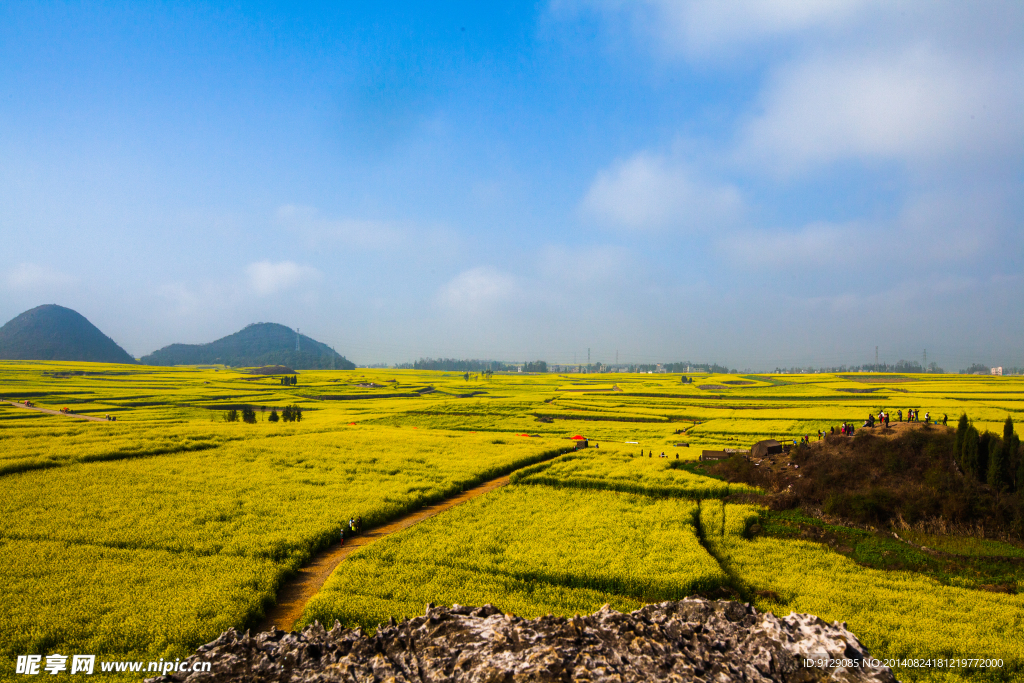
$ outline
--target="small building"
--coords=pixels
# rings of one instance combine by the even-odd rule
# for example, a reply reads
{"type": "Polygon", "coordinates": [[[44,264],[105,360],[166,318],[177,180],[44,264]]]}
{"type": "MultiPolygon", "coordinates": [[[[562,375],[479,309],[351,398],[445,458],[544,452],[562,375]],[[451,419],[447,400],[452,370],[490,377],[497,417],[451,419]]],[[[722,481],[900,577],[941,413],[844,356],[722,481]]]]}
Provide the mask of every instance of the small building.
{"type": "Polygon", "coordinates": [[[1002,376],[1003,374],[1003,368],[1001,367],[995,367],[991,368],[991,374],[993,375],[1002,376]]]}
{"type": "Polygon", "coordinates": [[[704,461],[717,461],[726,459],[731,456],[723,450],[703,450],[699,460],[704,461]]]}
{"type": "Polygon", "coordinates": [[[580,450],[588,448],[589,444],[588,439],[583,439],[581,440],[575,440],[574,450],[580,450]]]}
{"type": "Polygon", "coordinates": [[[756,442],[751,449],[751,457],[756,458],[763,458],[769,455],[777,455],[783,453],[783,447],[781,443],[773,439],[769,439],[756,442]]]}

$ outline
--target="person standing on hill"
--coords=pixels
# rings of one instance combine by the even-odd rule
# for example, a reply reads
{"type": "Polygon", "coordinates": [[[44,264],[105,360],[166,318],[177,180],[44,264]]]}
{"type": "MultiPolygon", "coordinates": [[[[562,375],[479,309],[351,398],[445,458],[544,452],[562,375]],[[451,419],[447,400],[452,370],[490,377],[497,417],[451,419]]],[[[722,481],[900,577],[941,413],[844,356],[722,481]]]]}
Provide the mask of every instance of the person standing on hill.
{"type": "Polygon", "coordinates": [[[943,414],[942,422],[943,426],[947,426],[948,416],[947,414],[943,414]]]}
{"type": "Polygon", "coordinates": [[[902,422],[903,420],[903,414],[902,409],[899,409],[897,415],[898,421],[902,422]]]}
{"type": "Polygon", "coordinates": [[[890,417],[887,411],[886,413],[885,411],[884,416],[885,428],[888,429],[889,427],[890,417]]]}

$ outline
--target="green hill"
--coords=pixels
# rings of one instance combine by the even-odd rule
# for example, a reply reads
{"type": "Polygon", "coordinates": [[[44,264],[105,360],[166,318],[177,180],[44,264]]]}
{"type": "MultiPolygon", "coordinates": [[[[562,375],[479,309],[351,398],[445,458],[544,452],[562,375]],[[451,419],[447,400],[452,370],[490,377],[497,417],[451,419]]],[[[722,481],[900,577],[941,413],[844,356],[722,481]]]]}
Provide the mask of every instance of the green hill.
{"type": "Polygon", "coordinates": [[[52,304],[35,307],[19,315],[0,327],[0,359],[83,361],[118,363],[135,363],[135,359],[75,310],[52,304]]]}
{"type": "Polygon", "coordinates": [[[298,369],[354,369],[355,365],[326,345],[282,325],[274,323],[255,323],[247,326],[240,331],[206,344],[172,344],[143,357],[140,361],[145,364],[162,366],[185,365],[221,364],[236,367],[251,367],[273,365],[283,365],[298,369]],[[299,350],[295,350],[297,337],[299,341],[299,350]]]}

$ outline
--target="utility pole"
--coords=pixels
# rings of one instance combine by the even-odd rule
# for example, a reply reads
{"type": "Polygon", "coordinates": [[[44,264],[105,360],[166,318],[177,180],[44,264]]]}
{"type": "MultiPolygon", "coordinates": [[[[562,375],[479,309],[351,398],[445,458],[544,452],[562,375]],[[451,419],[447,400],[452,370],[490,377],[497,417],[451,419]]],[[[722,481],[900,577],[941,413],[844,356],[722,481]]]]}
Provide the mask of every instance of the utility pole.
{"type": "Polygon", "coordinates": [[[616,350],[616,354],[615,358],[616,358],[615,362],[616,366],[618,366],[619,360],[619,354],[618,350],[616,350]]]}
{"type": "Polygon", "coordinates": [[[296,349],[295,347],[296,352],[300,352],[300,332],[299,328],[296,328],[296,349]]]}
{"type": "Polygon", "coordinates": [[[587,353],[588,362],[587,360],[588,366],[589,366],[591,362],[591,351],[589,347],[588,348],[588,355],[587,353]]]}
{"type": "Polygon", "coordinates": [[[923,368],[926,372],[927,370],[927,351],[926,348],[923,352],[923,368]]]}
{"type": "Polygon", "coordinates": [[[875,359],[876,371],[878,368],[879,362],[878,347],[876,344],[875,353],[875,359]]]}

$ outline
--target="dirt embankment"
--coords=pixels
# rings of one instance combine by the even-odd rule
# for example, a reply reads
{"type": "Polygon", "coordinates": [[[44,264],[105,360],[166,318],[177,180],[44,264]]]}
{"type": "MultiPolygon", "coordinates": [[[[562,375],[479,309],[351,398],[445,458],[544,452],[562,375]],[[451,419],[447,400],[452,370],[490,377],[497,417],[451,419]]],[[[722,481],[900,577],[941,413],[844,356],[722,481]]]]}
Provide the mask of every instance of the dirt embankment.
{"type": "Polygon", "coordinates": [[[756,485],[769,492],[763,501],[777,510],[800,506],[816,510],[854,524],[904,527],[927,524],[987,529],[993,537],[1024,538],[1024,514],[1020,492],[1004,486],[997,489],[963,473],[954,457],[955,431],[952,427],[903,422],[891,423],[890,427],[858,428],[854,436],[826,435],[823,439],[793,448],[787,453],[759,458],[735,457],[707,468],[708,473],[733,481],[756,485]]]}

